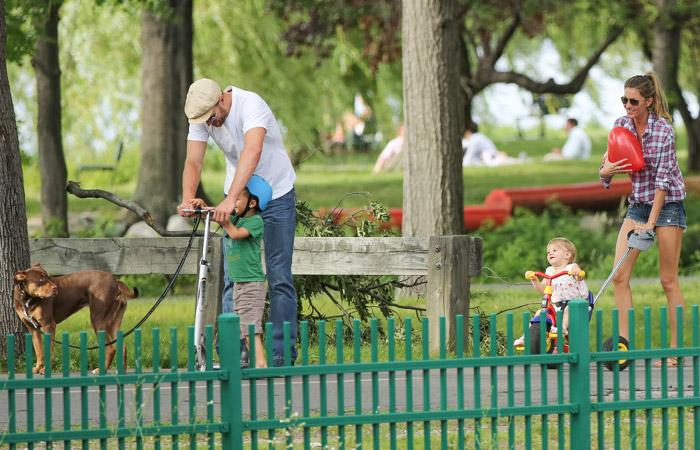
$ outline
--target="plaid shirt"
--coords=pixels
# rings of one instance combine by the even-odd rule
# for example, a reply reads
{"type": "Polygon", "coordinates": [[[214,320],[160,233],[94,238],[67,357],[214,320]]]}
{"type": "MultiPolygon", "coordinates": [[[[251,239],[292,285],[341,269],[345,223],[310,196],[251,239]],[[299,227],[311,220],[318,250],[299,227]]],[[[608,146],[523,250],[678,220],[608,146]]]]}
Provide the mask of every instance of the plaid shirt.
{"type": "MultiPolygon", "coordinates": [[[[665,203],[682,201],[685,197],[686,192],[683,178],[679,168],[675,148],[675,133],[670,124],[664,119],[650,113],[648,120],[647,127],[642,136],[642,146],[644,158],[644,167],[638,171],[629,173],[633,188],[632,193],[628,198],[630,205],[637,203],[653,204],[656,189],[666,192],[665,203]]],[[[614,126],[623,126],[637,136],[632,117],[622,116],[615,121],[614,126]]],[[[606,179],[601,177],[604,187],[609,190],[612,177],[606,179]]]]}

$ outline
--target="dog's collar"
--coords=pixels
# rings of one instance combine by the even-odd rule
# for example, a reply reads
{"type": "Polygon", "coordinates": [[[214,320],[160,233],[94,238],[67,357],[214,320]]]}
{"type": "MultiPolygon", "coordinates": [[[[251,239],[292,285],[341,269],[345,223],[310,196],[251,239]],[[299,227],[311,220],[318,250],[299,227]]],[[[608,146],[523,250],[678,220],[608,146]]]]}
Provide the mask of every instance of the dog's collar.
{"type": "Polygon", "coordinates": [[[29,311],[28,306],[31,300],[37,297],[33,297],[30,295],[20,287],[18,286],[19,291],[22,295],[22,301],[25,318],[29,321],[34,328],[41,331],[41,326],[33,319],[31,314],[29,311]]]}

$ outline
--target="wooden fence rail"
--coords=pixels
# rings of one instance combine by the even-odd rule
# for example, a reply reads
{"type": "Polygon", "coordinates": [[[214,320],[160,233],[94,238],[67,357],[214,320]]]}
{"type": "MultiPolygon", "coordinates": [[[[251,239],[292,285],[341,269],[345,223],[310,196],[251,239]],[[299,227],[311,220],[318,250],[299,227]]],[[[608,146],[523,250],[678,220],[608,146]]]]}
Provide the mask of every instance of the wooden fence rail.
{"type": "MultiPolygon", "coordinates": [[[[449,341],[454,343],[455,331],[455,319],[457,315],[469,316],[470,294],[470,277],[480,275],[482,264],[482,238],[458,235],[456,236],[365,238],[319,238],[299,237],[295,239],[292,270],[295,275],[380,275],[423,276],[427,277],[427,314],[431,324],[430,346],[436,350],[439,346],[437,319],[441,316],[447,317],[446,331],[449,341]]],[[[64,239],[30,239],[31,263],[39,262],[51,275],[61,275],[87,269],[103,270],[117,275],[138,274],[174,274],[188,244],[189,238],[108,238],[86,239],[68,238],[64,239]]],[[[209,256],[210,270],[206,294],[204,321],[206,325],[214,325],[220,310],[220,298],[223,285],[221,237],[217,235],[210,240],[209,256]]],[[[195,238],[193,249],[182,268],[181,274],[196,274],[201,256],[202,238],[195,238]]]]}

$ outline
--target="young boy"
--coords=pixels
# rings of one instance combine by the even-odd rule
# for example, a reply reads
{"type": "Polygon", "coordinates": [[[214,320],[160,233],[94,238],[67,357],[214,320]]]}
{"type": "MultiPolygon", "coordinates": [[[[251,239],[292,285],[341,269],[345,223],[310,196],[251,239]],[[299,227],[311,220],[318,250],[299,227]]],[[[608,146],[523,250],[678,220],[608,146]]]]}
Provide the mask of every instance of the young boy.
{"type": "MultiPolygon", "coordinates": [[[[253,175],[247,186],[236,201],[233,216],[227,221],[220,223],[228,235],[224,240],[226,262],[228,266],[230,279],[235,283],[233,295],[234,313],[240,316],[240,324],[241,336],[245,336],[247,348],[251,348],[249,336],[249,324],[255,324],[255,364],[257,368],[267,367],[261,339],[263,315],[266,295],[265,274],[262,268],[261,255],[262,257],[261,245],[263,234],[263,221],[257,211],[264,210],[271,198],[272,190],[268,183],[258,175],[253,175]]],[[[247,367],[248,359],[244,354],[241,359],[241,364],[247,367]]]]}

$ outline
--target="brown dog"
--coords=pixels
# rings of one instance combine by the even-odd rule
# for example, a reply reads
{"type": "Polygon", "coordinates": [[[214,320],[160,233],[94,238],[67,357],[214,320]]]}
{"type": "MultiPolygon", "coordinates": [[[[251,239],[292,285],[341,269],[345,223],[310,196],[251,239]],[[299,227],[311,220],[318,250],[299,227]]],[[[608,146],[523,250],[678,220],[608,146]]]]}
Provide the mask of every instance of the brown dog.
{"type": "MultiPolygon", "coordinates": [[[[101,330],[105,331],[107,342],[115,339],[127,306],[125,297],[134,298],[138,296],[138,289],[134,288],[133,292],[122,282],[118,280],[111,274],[101,271],[91,270],[77,272],[53,279],[38,263],[25,271],[18,271],[14,277],[14,305],[16,312],[31,334],[36,357],[36,363],[33,373],[44,373],[44,354],[42,333],[49,333],[52,339],[51,346],[51,361],[53,361],[55,326],[87,305],[89,307],[92,326],[96,334],[101,330]]],[[[106,346],[106,369],[110,366],[116,352],[116,345],[106,346]]],[[[126,346],[124,346],[124,362],[126,365],[126,346]]],[[[94,373],[99,373],[99,369],[95,369],[94,373]]]]}

